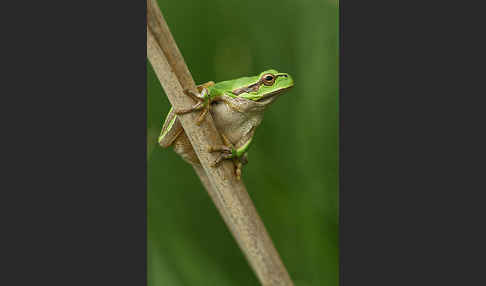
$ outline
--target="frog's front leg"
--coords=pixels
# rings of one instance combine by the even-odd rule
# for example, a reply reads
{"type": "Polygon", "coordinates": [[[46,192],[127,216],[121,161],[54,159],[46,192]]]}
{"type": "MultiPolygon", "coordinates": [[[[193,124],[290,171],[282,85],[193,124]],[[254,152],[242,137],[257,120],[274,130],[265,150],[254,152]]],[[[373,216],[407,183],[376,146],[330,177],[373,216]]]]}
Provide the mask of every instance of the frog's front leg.
{"type": "Polygon", "coordinates": [[[191,96],[198,101],[196,104],[191,107],[186,109],[176,110],[175,113],[179,115],[188,113],[202,109],[204,109],[203,110],[200,115],[196,121],[196,125],[200,125],[209,111],[210,105],[210,99],[209,92],[207,88],[203,88],[202,92],[199,94],[197,94],[193,92],[188,90],[184,90],[184,94],[191,96]]]}
{"type": "Polygon", "coordinates": [[[229,107],[235,111],[242,113],[244,113],[244,110],[240,107],[245,105],[241,103],[241,99],[239,98],[234,98],[229,96],[225,94],[222,94],[224,95],[218,97],[217,100],[224,102],[229,107]]]}
{"type": "Polygon", "coordinates": [[[197,86],[199,93],[194,92],[189,90],[184,90],[185,94],[192,97],[197,103],[191,107],[186,109],[176,110],[175,113],[179,115],[188,113],[202,109],[203,110],[196,121],[196,125],[200,125],[209,111],[210,105],[212,100],[210,94],[208,87],[209,87],[215,84],[215,83],[211,81],[204,84],[197,86]]]}
{"type": "Polygon", "coordinates": [[[223,133],[222,136],[225,145],[210,146],[208,152],[222,152],[218,158],[212,165],[214,167],[216,166],[224,160],[232,159],[236,169],[235,172],[238,180],[241,178],[242,166],[248,163],[248,159],[247,158],[246,153],[251,142],[251,138],[243,145],[237,149],[234,146],[227,138],[223,133]]]}

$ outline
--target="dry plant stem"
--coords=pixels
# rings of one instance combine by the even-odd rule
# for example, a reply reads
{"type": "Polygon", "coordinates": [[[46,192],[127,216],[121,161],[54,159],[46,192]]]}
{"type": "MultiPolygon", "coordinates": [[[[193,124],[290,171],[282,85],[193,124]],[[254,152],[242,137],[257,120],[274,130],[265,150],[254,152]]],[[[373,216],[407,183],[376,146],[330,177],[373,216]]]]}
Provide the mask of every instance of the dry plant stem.
{"type": "MultiPolygon", "coordinates": [[[[183,127],[203,167],[194,166],[195,170],[230,230],[256,274],[262,285],[293,285],[291,280],[252,202],[242,181],[236,180],[232,162],[224,162],[216,168],[209,166],[217,159],[217,154],[207,153],[208,146],[222,145],[222,141],[209,113],[200,126],[196,125],[197,113],[190,113],[179,116],[183,127]]],[[[196,91],[194,82],[155,0],[147,0],[147,54],[156,74],[164,89],[172,106],[176,109],[186,108],[194,104],[191,98],[183,94],[184,89],[196,91]]]]}

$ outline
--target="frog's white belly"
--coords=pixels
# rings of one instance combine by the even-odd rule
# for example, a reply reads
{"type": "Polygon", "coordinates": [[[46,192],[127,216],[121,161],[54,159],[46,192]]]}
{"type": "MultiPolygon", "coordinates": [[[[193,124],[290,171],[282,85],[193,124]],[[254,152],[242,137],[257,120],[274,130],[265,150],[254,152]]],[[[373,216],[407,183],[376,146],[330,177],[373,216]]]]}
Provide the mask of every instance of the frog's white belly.
{"type": "Polygon", "coordinates": [[[210,110],[216,126],[219,132],[224,134],[235,146],[237,148],[241,146],[245,142],[240,142],[243,137],[260,124],[263,118],[263,112],[258,111],[254,112],[240,112],[236,111],[223,102],[218,102],[217,104],[213,104],[210,110]]]}

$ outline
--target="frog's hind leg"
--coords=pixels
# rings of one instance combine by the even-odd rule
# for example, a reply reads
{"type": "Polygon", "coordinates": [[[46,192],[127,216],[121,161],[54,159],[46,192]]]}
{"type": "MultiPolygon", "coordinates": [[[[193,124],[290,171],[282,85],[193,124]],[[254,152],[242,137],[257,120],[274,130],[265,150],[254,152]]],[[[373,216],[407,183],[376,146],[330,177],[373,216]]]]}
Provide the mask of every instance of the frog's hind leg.
{"type": "Polygon", "coordinates": [[[234,154],[233,155],[234,146],[230,140],[223,134],[221,134],[223,141],[224,145],[220,145],[210,146],[209,145],[208,152],[221,152],[220,156],[218,158],[212,165],[212,166],[216,166],[221,162],[226,159],[228,159],[232,158],[234,154]]]}
{"type": "Polygon", "coordinates": [[[167,116],[162,129],[161,134],[159,137],[159,143],[162,147],[167,148],[165,147],[173,146],[175,152],[181,156],[185,161],[191,164],[200,164],[196,154],[186,134],[185,133],[181,123],[172,107],[167,116]]]}
{"type": "Polygon", "coordinates": [[[221,163],[223,161],[228,159],[232,159],[235,169],[236,178],[240,181],[242,170],[242,166],[248,162],[247,158],[246,153],[242,156],[238,156],[234,146],[228,138],[223,134],[221,134],[223,141],[224,145],[210,146],[208,149],[209,152],[221,152],[220,156],[213,162],[211,166],[214,167],[221,163]]]}
{"type": "Polygon", "coordinates": [[[183,132],[183,128],[176,114],[173,109],[174,108],[171,108],[164,122],[158,141],[161,147],[166,148],[172,145],[179,135],[183,132]]]}
{"type": "Polygon", "coordinates": [[[192,164],[200,164],[200,162],[185,132],[182,132],[178,138],[173,142],[174,151],[182,157],[187,163],[192,164]]]}

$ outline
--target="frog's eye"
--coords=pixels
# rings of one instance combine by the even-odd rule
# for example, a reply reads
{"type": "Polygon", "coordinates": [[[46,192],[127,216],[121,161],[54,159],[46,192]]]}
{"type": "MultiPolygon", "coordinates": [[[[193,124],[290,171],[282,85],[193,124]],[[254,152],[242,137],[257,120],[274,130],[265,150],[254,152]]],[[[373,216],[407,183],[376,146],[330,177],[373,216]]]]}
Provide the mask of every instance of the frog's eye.
{"type": "Polygon", "coordinates": [[[269,86],[273,85],[273,84],[275,80],[275,76],[273,74],[267,73],[269,74],[264,74],[261,79],[264,84],[264,85],[269,86]]]}

